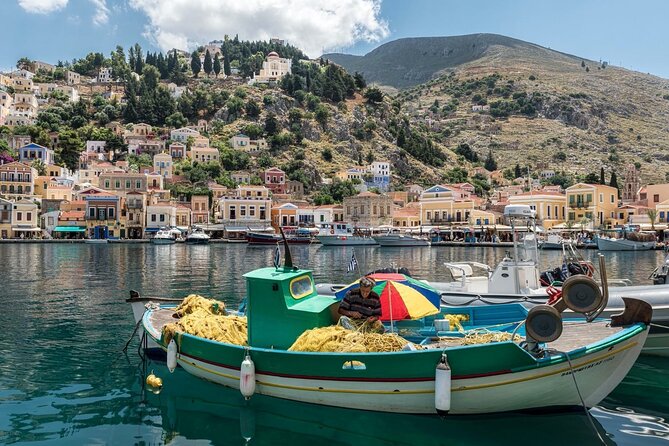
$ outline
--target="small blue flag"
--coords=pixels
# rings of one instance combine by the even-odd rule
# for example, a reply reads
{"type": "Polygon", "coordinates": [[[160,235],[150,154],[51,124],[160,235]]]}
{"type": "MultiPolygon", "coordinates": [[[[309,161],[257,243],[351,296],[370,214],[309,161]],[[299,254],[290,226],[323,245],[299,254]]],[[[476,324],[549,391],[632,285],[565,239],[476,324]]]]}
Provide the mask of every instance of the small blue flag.
{"type": "Polygon", "coordinates": [[[278,244],[277,243],[274,254],[273,263],[275,267],[275,268],[279,268],[281,259],[281,254],[280,249],[278,244]]]}

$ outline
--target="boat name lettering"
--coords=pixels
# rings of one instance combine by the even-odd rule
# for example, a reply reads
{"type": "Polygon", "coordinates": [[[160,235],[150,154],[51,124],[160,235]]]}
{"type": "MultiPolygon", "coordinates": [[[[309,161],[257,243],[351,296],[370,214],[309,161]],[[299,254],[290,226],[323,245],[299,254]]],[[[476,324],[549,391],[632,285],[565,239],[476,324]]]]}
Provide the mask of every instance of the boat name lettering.
{"type": "MultiPolygon", "coordinates": [[[[573,370],[574,373],[583,371],[600,365],[606,362],[612,361],[615,357],[616,356],[611,356],[613,357],[606,358],[585,366],[583,366],[573,370]]],[[[561,373],[561,376],[567,376],[571,374],[572,370],[561,373]]]]}

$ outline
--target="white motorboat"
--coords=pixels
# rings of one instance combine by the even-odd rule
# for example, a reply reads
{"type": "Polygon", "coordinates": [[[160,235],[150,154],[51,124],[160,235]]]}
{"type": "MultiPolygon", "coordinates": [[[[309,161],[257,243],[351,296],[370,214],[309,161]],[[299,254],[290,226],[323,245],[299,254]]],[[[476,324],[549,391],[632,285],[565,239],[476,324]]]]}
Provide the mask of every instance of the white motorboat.
{"type": "Polygon", "coordinates": [[[325,246],[349,246],[372,245],[378,244],[372,236],[372,230],[353,227],[349,224],[342,222],[336,222],[334,223],[326,223],[322,225],[318,235],[315,237],[325,246]]]}
{"type": "Polygon", "coordinates": [[[566,238],[559,234],[553,233],[549,233],[544,239],[540,240],[538,245],[539,249],[548,250],[562,250],[564,245],[573,243],[573,240],[566,238]]]}
{"type": "Polygon", "coordinates": [[[602,236],[596,238],[598,250],[603,251],[642,251],[655,249],[656,245],[656,241],[637,241],[624,238],[620,238],[600,237],[602,236]]]}
{"type": "Polygon", "coordinates": [[[166,229],[160,229],[150,241],[152,244],[163,245],[173,244],[176,243],[176,239],[170,230],[166,229]]]}
{"type": "Polygon", "coordinates": [[[402,233],[398,232],[391,232],[380,235],[376,235],[372,238],[382,247],[422,247],[431,246],[430,240],[427,236],[419,235],[415,235],[408,233],[402,233]]]}
{"type": "Polygon", "coordinates": [[[185,240],[187,244],[209,244],[210,236],[205,233],[203,229],[195,226],[187,236],[185,240]]]}
{"type": "Polygon", "coordinates": [[[88,244],[106,244],[108,243],[108,239],[85,239],[84,242],[88,244]]]}

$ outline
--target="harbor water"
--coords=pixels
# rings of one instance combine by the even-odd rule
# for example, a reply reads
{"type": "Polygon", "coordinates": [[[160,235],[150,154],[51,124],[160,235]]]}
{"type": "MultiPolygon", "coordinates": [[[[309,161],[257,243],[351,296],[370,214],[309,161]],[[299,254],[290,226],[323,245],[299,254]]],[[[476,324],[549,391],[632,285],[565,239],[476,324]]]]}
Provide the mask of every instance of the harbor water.
{"type": "MultiPolygon", "coordinates": [[[[236,308],[245,294],[244,272],[272,264],[274,247],[254,247],[243,244],[215,244],[198,246],[134,244],[0,244],[0,328],[0,444],[45,445],[171,445],[244,444],[271,445],[356,444],[375,445],[553,445],[575,444],[658,445],[669,444],[669,358],[641,357],[620,386],[592,412],[594,424],[581,410],[567,413],[445,417],[372,413],[292,402],[256,395],[246,403],[238,392],[200,380],[178,369],[171,375],[163,363],[142,361],[137,353],[138,342],[133,338],[125,355],[122,351],[135,325],[126,299],[131,288],[149,296],[182,297],[193,292],[225,301],[228,306],[236,308]],[[165,380],[163,389],[158,395],[145,390],[142,382],[151,371],[165,380]]],[[[415,277],[449,281],[444,262],[470,260],[494,266],[505,255],[505,249],[464,247],[402,248],[356,247],[355,252],[362,272],[387,267],[407,267],[415,277]]],[[[292,246],[294,264],[313,269],[316,282],[351,282],[357,276],[346,273],[352,247],[292,246]]],[[[663,259],[663,252],[606,252],[608,277],[630,279],[633,284],[649,284],[648,275],[663,259]]],[[[561,265],[561,253],[557,251],[540,252],[543,269],[561,265]]],[[[598,251],[582,251],[586,258],[594,259],[598,251]]]]}

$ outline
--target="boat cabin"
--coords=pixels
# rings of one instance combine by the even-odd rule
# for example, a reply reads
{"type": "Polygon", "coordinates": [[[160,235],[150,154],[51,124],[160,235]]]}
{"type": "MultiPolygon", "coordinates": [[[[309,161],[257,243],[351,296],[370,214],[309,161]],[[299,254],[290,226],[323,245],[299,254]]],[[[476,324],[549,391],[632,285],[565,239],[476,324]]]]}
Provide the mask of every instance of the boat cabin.
{"type": "Polygon", "coordinates": [[[331,297],[318,295],[315,288],[311,271],[284,266],[277,268],[270,267],[258,269],[245,274],[247,290],[248,344],[253,347],[281,349],[288,349],[305,330],[332,325],[336,320],[338,302],[331,297]]]}

